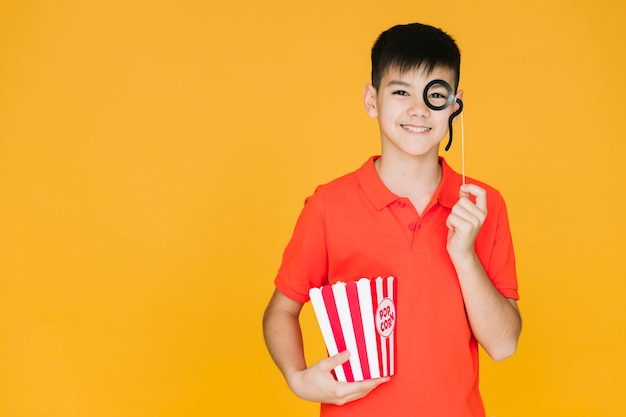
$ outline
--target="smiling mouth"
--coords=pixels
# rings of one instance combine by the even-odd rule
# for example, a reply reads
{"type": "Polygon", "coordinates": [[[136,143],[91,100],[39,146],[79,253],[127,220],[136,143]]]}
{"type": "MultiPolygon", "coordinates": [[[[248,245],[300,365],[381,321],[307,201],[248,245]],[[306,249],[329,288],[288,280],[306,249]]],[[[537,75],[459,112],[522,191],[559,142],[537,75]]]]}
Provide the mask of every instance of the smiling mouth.
{"type": "Polygon", "coordinates": [[[430,131],[431,129],[427,127],[421,127],[410,125],[401,125],[404,129],[414,133],[424,133],[430,131]]]}

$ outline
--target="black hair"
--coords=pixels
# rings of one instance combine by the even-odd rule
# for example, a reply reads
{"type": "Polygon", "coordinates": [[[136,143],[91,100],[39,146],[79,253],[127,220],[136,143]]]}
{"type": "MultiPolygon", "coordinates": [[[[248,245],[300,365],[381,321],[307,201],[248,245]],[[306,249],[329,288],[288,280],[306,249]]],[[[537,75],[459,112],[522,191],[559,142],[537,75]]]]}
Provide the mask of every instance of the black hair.
{"type": "Polygon", "coordinates": [[[404,25],[397,25],[383,32],[378,38],[372,49],[371,55],[372,67],[372,85],[378,90],[383,77],[389,68],[394,68],[403,73],[422,67],[429,72],[439,66],[454,71],[455,81],[454,89],[458,88],[460,73],[460,51],[453,38],[439,28],[419,23],[412,23],[404,25]]]}

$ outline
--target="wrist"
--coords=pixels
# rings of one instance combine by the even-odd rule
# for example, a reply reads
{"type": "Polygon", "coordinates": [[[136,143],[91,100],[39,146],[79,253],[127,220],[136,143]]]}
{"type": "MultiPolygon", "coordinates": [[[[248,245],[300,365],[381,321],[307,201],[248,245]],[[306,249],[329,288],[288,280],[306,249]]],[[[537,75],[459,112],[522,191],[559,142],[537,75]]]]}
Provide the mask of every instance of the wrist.
{"type": "Polygon", "coordinates": [[[454,267],[457,271],[457,275],[460,270],[464,270],[475,267],[476,265],[480,265],[480,262],[474,250],[471,251],[455,254],[450,253],[449,255],[454,267]]]}

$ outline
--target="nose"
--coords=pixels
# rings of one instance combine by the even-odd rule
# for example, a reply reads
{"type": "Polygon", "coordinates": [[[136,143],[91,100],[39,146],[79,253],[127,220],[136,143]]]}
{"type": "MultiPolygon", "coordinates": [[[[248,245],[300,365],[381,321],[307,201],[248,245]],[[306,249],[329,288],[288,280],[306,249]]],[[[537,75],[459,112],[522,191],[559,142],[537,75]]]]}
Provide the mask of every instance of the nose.
{"type": "Polygon", "coordinates": [[[409,116],[424,117],[428,117],[430,113],[430,110],[424,101],[422,97],[415,97],[408,109],[409,116]]]}

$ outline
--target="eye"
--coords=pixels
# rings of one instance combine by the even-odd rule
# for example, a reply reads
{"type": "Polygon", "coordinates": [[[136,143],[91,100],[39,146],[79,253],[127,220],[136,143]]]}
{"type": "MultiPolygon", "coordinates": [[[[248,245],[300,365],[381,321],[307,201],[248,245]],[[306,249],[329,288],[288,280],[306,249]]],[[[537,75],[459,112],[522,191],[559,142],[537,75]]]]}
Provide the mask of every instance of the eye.
{"type": "Polygon", "coordinates": [[[446,93],[438,91],[430,91],[427,97],[427,101],[430,105],[440,109],[447,107],[449,95],[446,93]]]}
{"type": "Polygon", "coordinates": [[[447,97],[446,95],[441,93],[435,92],[430,94],[429,97],[435,99],[447,99],[447,97]]]}
{"type": "Polygon", "coordinates": [[[404,90],[397,90],[392,93],[394,95],[407,96],[410,94],[404,90]]]}

